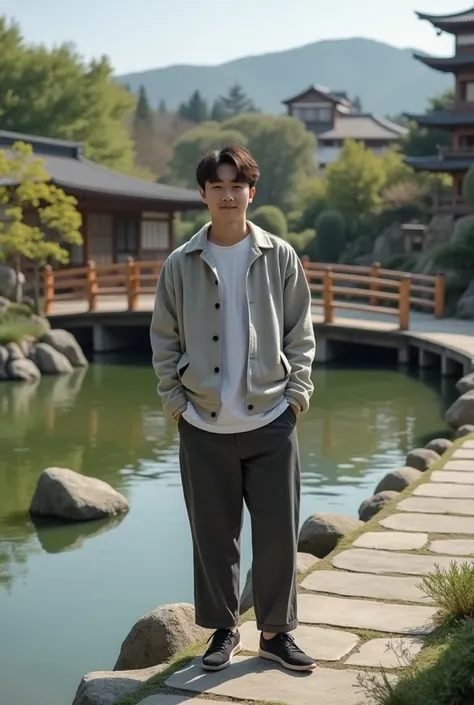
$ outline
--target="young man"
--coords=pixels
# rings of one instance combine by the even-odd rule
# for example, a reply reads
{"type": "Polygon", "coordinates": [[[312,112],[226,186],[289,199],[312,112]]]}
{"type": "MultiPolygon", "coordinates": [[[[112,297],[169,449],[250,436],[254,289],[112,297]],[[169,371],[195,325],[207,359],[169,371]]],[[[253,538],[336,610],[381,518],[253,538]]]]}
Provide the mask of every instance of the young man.
{"type": "Polygon", "coordinates": [[[196,624],[216,630],[202,662],[204,670],[219,670],[229,665],[242,646],[238,629],[240,581],[240,539],[244,500],[251,516],[253,553],[253,594],[260,639],[260,655],[293,670],[313,670],[315,661],[303,653],[289,634],[297,625],[295,570],[299,524],[300,476],[296,425],[298,414],[307,411],[312,392],[311,371],[315,350],[310,294],[305,275],[296,253],[284,240],[269,234],[246,220],[247,208],[254,198],[259,169],[251,154],[237,145],[206,154],[196,169],[201,198],[210,211],[211,222],[169,256],[159,278],[151,329],[153,365],[159,379],[158,390],[166,412],[177,420],[180,439],[180,461],[183,490],[192,533],[194,557],[196,624]]]}

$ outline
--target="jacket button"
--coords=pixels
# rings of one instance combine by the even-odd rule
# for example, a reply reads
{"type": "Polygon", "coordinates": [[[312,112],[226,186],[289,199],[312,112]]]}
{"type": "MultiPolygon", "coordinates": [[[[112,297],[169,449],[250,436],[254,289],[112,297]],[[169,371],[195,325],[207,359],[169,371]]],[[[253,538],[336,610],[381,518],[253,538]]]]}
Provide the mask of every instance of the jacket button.
{"type": "Polygon", "coordinates": [[[219,309],[220,307],[220,303],[216,303],[215,306],[216,309],[219,309]]]}
{"type": "Polygon", "coordinates": [[[216,374],[219,373],[220,369],[219,367],[215,367],[214,371],[215,371],[216,374]]]}
{"type": "Polygon", "coordinates": [[[215,280],[215,285],[218,285],[218,280],[215,280]]]}
{"type": "Polygon", "coordinates": [[[214,418],[216,417],[216,412],[211,412],[211,417],[214,418]]]}
{"type": "Polygon", "coordinates": [[[250,411],[254,409],[254,406],[251,404],[249,404],[247,408],[248,408],[249,412],[250,411]]]}
{"type": "Polygon", "coordinates": [[[217,342],[219,340],[219,336],[215,335],[213,337],[213,341],[217,342]]]}

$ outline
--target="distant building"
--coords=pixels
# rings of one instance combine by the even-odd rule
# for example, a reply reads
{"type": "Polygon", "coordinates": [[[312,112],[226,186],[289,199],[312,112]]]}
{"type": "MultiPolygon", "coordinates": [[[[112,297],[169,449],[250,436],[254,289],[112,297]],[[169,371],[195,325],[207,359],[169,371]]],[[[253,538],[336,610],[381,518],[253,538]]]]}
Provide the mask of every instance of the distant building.
{"type": "Polygon", "coordinates": [[[283,102],[287,107],[289,115],[298,118],[305,124],[306,128],[316,136],[318,143],[316,156],[318,165],[323,168],[337,159],[346,139],[351,139],[362,142],[378,155],[391,146],[407,133],[407,129],[387,119],[375,116],[370,113],[355,112],[352,104],[345,92],[334,92],[320,86],[311,85],[307,90],[283,102]]]}
{"type": "Polygon", "coordinates": [[[454,75],[455,99],[451,109],[430,112],[425,115],[407,115],[421,126],[439,129],[448,131],[452,136],[451,146],[446,149],[439,149],[437,154],[425,157],[407,157],[406,162],[416,170],[431,172],[443,172],[452,174],[454,185],[452,194],[445,200],[440,198],[435,203],[434,212],[458,215],[467,214],[470,210],[462,196],[463,179],[467,171],[474,163],[474,8],[464,12],[439,16],[416,13],[420,19],[429,21],[440,33],[444,31],[454,35],[456,48],[455,55],[447,58],[436,57],[414,54],[415,58],[433,69],[454,75]]]}
{"type": "Polygon", "coordinates": [[[77,199],[77,207],[82,216],[82,233],[84,245],[69,247],[71,264],[82,265],[88,260],[93,260],[99,265],[126,261],[129,256],[142,260],[157,260],[165,258],[174,248],[173,217],[176,212],[197,211],[203,207],[198,192],[131,177],[104,167],[85,158],[80,143],[9,132],[0,129],[0,150],[9,150],[15,142],[20,141],[31,145],[35,156],[43,159],[52,182],[77,199]]]}

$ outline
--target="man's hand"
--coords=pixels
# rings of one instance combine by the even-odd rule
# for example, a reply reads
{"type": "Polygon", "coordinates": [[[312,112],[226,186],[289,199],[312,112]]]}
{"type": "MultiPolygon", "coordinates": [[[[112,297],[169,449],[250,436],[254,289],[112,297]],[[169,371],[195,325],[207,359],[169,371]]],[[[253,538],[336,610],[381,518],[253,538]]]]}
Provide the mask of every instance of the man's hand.
{"type": "Polygon", "coordinates": [[[181,412],[175,412],[175,414],[173,414],[173,417],[176,422],[179,422],[180,418],[181,418],[182,414],[181,412]]]}
{"type": "Polygon", "coordinates": [[[293,410],[296,416],[298,416],[300,412],[300,410],[295,404],[291,403],[290,402],[290,406],[293,410]]]}

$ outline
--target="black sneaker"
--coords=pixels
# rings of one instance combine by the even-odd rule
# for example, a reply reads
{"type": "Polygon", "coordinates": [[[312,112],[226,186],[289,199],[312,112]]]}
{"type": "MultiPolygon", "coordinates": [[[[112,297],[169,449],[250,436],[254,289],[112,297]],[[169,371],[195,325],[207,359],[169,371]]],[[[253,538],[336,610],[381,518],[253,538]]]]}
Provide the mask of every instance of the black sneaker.
{"type": "Polygon", "coordinates": [[[316,669],[316,664],[314,660],[303,652],[297,645],[293,637],[286,633],[280,633],[271,639],[265,639],[262,634],[260,638],[260,645],[259,654],[262,658],[278,662],[285,668],[296,671],[310,671],[316,669]]]}
{"type": "Polygon", "coordinates": [[[239,631],[234,632],[228,629],[219,629],[210,637],[209,641],[212,641],[210,646],[202,658],[202,669],[210,671],[218,671],[227,667],[231,664],[233,657],[241,651],[243,647],[242,645],[239,631]]]}

